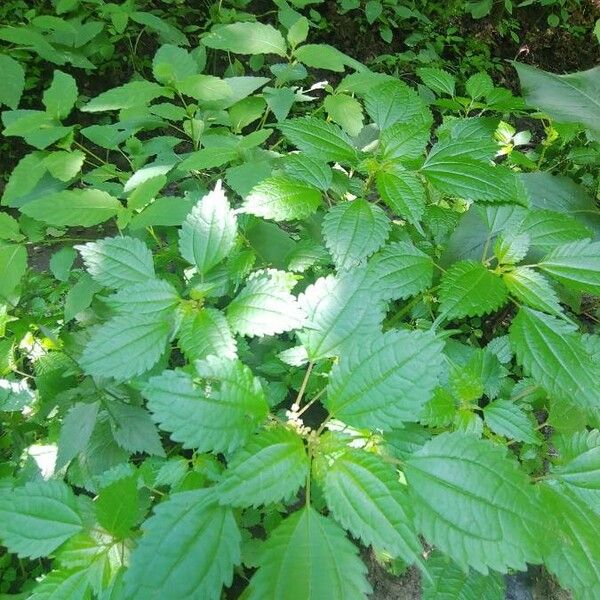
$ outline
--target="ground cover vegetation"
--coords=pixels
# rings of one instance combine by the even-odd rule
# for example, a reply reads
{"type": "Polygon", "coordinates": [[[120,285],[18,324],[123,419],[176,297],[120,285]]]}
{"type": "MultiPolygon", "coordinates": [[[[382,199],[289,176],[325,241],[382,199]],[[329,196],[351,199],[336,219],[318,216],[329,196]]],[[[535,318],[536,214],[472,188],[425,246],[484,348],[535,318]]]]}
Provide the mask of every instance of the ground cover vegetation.
{"type": "Polygon", "coordinates": [[[0,221],[0,598],[18,600],[361,599],[373,593],[372,561],[396,577],[416,571],[423,599],[505,599],[507,574],[542,569],[576,600],[600,598],[600,241],[599,185],[600,145],[600,75],[593,3],[559,1],[446,3],[265,1],[222,2],[63,0],[34,3],[12,0],[0,7],[2,193],[0,221]],[[549,35],[556,30],[584,48],[581,67],[567,74],[531,63],[537,48],[500,61],[501,44],[523,43],[521,25],[533,9],[549,35]],[[342,25],[350,19],[382,52],[350,53],[342,25]],[[471,32],[491,26],[500,44],[491,49],[471,32]]]}

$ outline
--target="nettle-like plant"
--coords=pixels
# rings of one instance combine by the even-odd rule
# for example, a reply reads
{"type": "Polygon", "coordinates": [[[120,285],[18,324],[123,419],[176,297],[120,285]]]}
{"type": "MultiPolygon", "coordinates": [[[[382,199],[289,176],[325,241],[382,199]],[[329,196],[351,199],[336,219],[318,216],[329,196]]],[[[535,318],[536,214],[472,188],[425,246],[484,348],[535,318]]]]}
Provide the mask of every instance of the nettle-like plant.
{"type": "Polygon", "coordinates": [[[203,74],[205,53],[164,44],[153,59],[153,81],[140,78],[81,103],[78,110],[101,118],[81,128],[70,116],[79,95],[74,78],[58,70],[43,99],[44,110],[3,112],[4,135],[20,137],[35,148],[14,168],[2,200],[21,216],[0,215],[4,339],[0,405],[14,451],[5,453],[0,492],[0,541],[21,559],[44,559],[29,598],[218,599],[234,577],[245,599],[359,599],[371,592],[357,544],[373,547],[381,561],[420,567],[426,597],[503,598],[503,573],[542,563],[580,599],[600,596],[599,434],[599,338],[588,331],[589,295],[600,295],[600,245],[592,240],[600,220],[592,202],[573,181],[542,172],[520,173],[506,159],[507,127],[493,107],[482,117],[479,101],[494,90],[485,75],[469,82],[471,102],[457,101],[462,117],[448,116],[436,124],[425,98],[456,93],[447,73],[430,69],[420,73],[429,90],[421,95],[398,79],[372,73],[330,46],[305,44],[309,23],[303,18],[290,25],[286,39],[273,26],[252,22],[218,25],[202,39],[203,47],[241,54],[280,56],[269,67],[272,77],[203,74]],[[49,260],[54,283],[43,297],[31,287],[48,281],[27,271],[27,245],[55,245],[63,246],[49,260]],[[300,87],[309,66],[341,72],[347,64],[358,70],[337,84],[300,87]]]}

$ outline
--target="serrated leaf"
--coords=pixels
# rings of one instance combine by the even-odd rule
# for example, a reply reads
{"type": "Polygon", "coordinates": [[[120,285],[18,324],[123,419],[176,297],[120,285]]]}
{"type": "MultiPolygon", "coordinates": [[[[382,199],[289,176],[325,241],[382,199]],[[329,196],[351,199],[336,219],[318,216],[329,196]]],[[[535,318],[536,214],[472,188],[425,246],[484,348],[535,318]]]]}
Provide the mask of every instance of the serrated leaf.
{"type": "Polygon", "coordinates": [[[242,335],[257,336],[274,335],[302,327],[305,316],[297,300],[279,280],[281,272],[257,272],[248,278],[245,286],[227,307],[226,312],[227,319],[233,331],[242,335]]]}
{"type": "Polygon", "coordinates": [[[27,269],[27,252],[24,246],[21,245],[0,243],[0,271],[3,275],[0,279],[0,298],[5,302],[19,284],[27,269]]]}
{"type": "Polygon", "coordinates": [[[168,598],[172,600],[188,600],[192,598],[200,598],[207,600],[218,600],[221,596],[222,587],[231,583],[233,575],[233,567],[240,562],[240,549],[241,537],[231,510],[218,504],[211,490],[194,490],[173,495],[155,509],[154,514],[142,526],[144,533],[131,558],[131,564],[125,576],[126,596],[129,600],[149,600],[153,598],[168,598]]]}
{"type": "Polygon", "coordinates": [[[379,298],[373,298],[370,282],[366,268],[362,267],[341,275],[322,277],[306,289],[298,298],[299,305],[308,317],[304,327],[297,335],[312,361],[338,354],[350,345],[358,345],[362,339],[371,335],[376,331],[380,331],[383,318],[384,304],[379,298]]]}
{"type": "Polygon", "coordinates": [[[455,78],[449,73],[441,69],[430,67],[423,67],[416,70],[417,74],[421,79],[425,85],[438,94],[445,94],[450,96],[454,96],[455,90],[455,78]]]}
{"type": "Polygon", "coordinates": [[[397,159],[404,160],[416,159],[422,156],[430,138],[430,132],[428,123],[421,123],[399,122],[385,129],[381,133],[380,138],[381,152],[384,159],[389,160],[397,159]]]}
{"type": "Polygon", "coordinates": [[[486,575],[489,568],[505,573],[510,568],[525,570],[527,562],[534,563],[541,561],[539,542],[543,532],[538,499],[525,473],[521,471],[517,462],[507,457],[505,449],[471,435],[457,432],[438,435],[410,457],[404,469],[413,500],[417,527],[429,541],[464,568],[468,565],[486,575]]]}
{"type": "Polygon", "coordinates": [[[297,433],[282,427],[278,427],[260,432],[251,438],[247,444],[233,455],[216,489],[221,504],[246,507],[272,503],[292,497],[305,482],[309,467],[308,459],[302,438],[297,433]]]}
{"type": "Polygon", "coordinates": [[[164,280],[153,279],[123,287],[104,301],[119,314],[142,315],[152,314],[159,318],[161,314],[171,312],[181,301],[177,292],[173,286],[164,280]]]}
{"type": "Polygon", "coordinates": [[[286,138],[308,155],[318,159],[322,159],[328,162],[338,162],[351,165],[355,164],[357,157],[357,151],[351,144],[347,135],[336,126],[315,117],[302,117],[289,120],[278,126],[286,138]]]}
{"type": "Polygon", "coordinates": [[[79,110],[83,112],[100,112],[125,109],[137,106],[144,106],[149,104],[153,100],[162,96],[173,96],[164,87],[156,83],[141,80],[130,82],[102,93],[91,100],[79,110]]]}
{"type": "Polygon", "coordinates": [[[294,50],[294,55],[296,59],[305,65],[317,69],[324,69],[336,72],[344,72],[346,64],[354,68],[363,67],[359,63],[333,46],[326,44],[304,44],[294,50]]]}
{"type": "Polygon", "coordinates": [[[382,209],[362,199],[357,199],[352,201],[339,204],[329,210],[323,219],[322,228],[325,243],[331,254],[338,270],[347,270],[357,266],[362,261],[375,252],[384,244],[392,225],[382,209]]]}
{"type": "Polygon", "coordinates": [[[600,242],[593,242],[589,239],[562,245],[555,248],[538,263],[540,268],[566,286],[575,290],[591,294],[600,295],[600,242]]]}
{"type": "Polygon", "coordinates": [[[418,224],[422,217],[425,210],[426,194],[424,186],[415,174],[398,164],[394,164],[377,173],[376,178],[377,189],[385,204],[397,215],[408,220],[411,224],[418,224]]]}
{"type": "Polygon", "coordinates": [[[284,170],[293,178],[324,191],[328,190],[331,185],[333,176],[331,169],[327,164],[303,153],[294,153],[286,156],[282,163],[284,170]]]}
{"type": "Polygon", "coordinates": [[[494,245],[494,254],[497,258],[500,264],[516,264],[525,258],[529,249],[530,243],[529,237],[526,234],[516,235],[509,234],[498,236],[494,245]]]}
{"type": "Polygon", "coordinates": [[[155,277],[152,255],[147,246],[141,241],[124,235],[123,237],[107,238],[80,246],[75,246],[81,255],[87,270],[94,280],[103,285],[112,288],[119,289],[138,282],[144,282],[155,277]]]}
{"type": "Polygon", "coordinates": [[[198,69],[198,65],[193,56],[188,53],[186,49],[170,44],[164,44],[158,50],[154,56],[152,62],[152,70],[154,77],[159,83],[171,85],[186,78],[187,77],[196,73],[198,69]]]}
{"type": "Polygon", "coordinates": [[[141,375],[151,369],[165,352],[171,332],[172,326],[169,321],[157,319],[154,314],[140,315],[125,314],[111,319],[93,331],[92,335],[84,350],[79,362],[86,373],[96,377],[111,377],[119,381],[123,381],[141,375]]]}
{"type": "Polygon", "coordinates": [[[12,412],[13,411],[20,411],[34,402],[35,398],[35,393],[28,387],[27,380],[15,381],[4,379],[0,379],[0,411],[12,412]]]}
{"type": "Polygon", "coordinates": [[[131,453],[146,453],[150,455],[165,456],[158,432],[149,413],[145,408],[112,400],[108,400],[106,404],[111,420],[111,426],[115,440],[120,447],[131,453]]]}
{"type": "Polygon", "coordinates": [[[560,485],[542,484],[541,489],[541,497],[550,520],[548,524],[552,529],[553,535],[543,537],[544,553],[544,563],[550,572],[554,574],[562,586],[571,589],[577,599],[594,600],[600,593],[600,520],[597,514],[580,499],[560,485]]]}
{"type": "Polygon", "coordinates": [[[24,89],[25,81],[25,73],[21,64],[6,54],[0,55],[0,70],[3,74],[4,80],[4,84],[0,89],[0,104],[3,104],[14,110],[18,107],[24,89]]]}
{"type": "Polygon", "coordinates": [[[473,570],[466,572],[448,558],[435,551],[428,559],[426,564],[433,580],[423,582],[423,600],[505,600],[506,594],[504,579],[499,573],[491,573],[487,575],[483,575],[473,570]]]}
{"type": "Polygon", "coordinates": [[[270,25],[257,22],[238,22],[231,24],[213,26],[210,32],[202,38],[202,43],[209,48],[218,49],[240,54],[275,54],[281,56],[286,56],[286,43],[280,32],[270,25]]]}
{"type": "Polygon", "coordinates": [[[35,199],[23,205],[20,209],[22,213],[39,221],[57,226],[78,226],[90,227],[104,222],[118,214],[122,207],[121,203],[115,198],[109,194],[100,190],[84,189],[77,190],[67,190],[35,199]]]}
{"type": "Polygon", "coordinates": [[[507,400],[500,399],[492,402],[485,407],[483,411],[485,422],[492,431],[513,440],[533,444],[538,444],[542,442],[535,433],[534,424],[532,417],[528,415],[519,405],[507,400]]]}
{"type": "Polygon", "coordinates": [[[179,345],[189,362],[205,358],[211,354],[226,358],[234,359],[237,355],[237,345],[224,314],[219,309],[207,307],[198,312],[185,314],[183,318],[178,333],[179,345]]]}
{"type": "Polygon", "coordinates": [[[88,580],[88,572],[85,570],[56,570],[51,572],[40,581],[35,587],[31,593],[27,595],[27,600],[88,600],[90,592],[90,586],[88,580]]]}
{"type": "Polygon", "coordinates": [[[303,219],[315,212],[321,204],[321,194],[317,189],[285,176],[277,175],[264,180],[253,187],[249,194],[245,199],[242,208],[244,212],[276,221],[303,219]]]}
{"type": "Polygon", "coordinates": [[[431,397],[443,365],[442,351],[443,343],[430,333],[391,330],[381,335],[375,334],[350,348],[332,369],[324,402],[330,414],[350,425],[357,427],[372,427],[386,430],[402,427],[404,422],[417,421],[424,405],[431,397]]]}
{"type": "Polygon", "coordinates": [[[237,220],[235,214],[231,209],[228,201],[219,181],[213,190],[203,197],[186,217],[179,234],[179,247],[182,257],[191,264],[195,265],[199,273],[204,274],[224,259],[230,252],[234,245],[237,232],[237,220]]]}
{"type": "Polygon", "coordinates": [[[518,266],[513,270],[503,274],[503,280],[511,294],[520,301],[535,309],[543,311],[558,316],[562,316],[562,311],[557,294],[547,279],[532,268],[527,266],[518,266]]]}
{"type": "Polygon", "coordinates": [[[473,75],[468,78],[465,85],[467,92],[471,98],[475,100],[487,96],[495,88],[490,75],[484,72],[480,72],[473,75]]]}
{"type": "Polygon", "coordinates": [[[7,548],[21,557],[37,558],[51,555],[62,543],[83,529],[82,518],[78,511],[75,495],[67,485],[57,480],[41,482],[30,482],[21,487],[3,489],[0,493],[0,539],[7,548]]]}
{"type": "Polygon", "coordinates": [[[86,448],[96,424],[99,406],[99,402],[87,403],[83,403],[79,402],[72,407],[66,415],[61,425],[56,464],[56,470],[61,469],[86,448]]]}
{"type": "Polygon", "coordinates": [[[349,135],[353,137],[357,136],[363,127],[363,117],[362,106],[354,97],[345,94],[327,95],[323,104],[326,111],[331,119],[341,127],[349,135]]]}
{"type": "Polygon", "coordinates": [[[334,461],[332,465],[328,466],[324,477],[323,492],[329,509],[336,520],[354,536],[360,538],[366,546],[373,545],[377,550],[386,552],[393,557],[399,557],[410,565],[421,560],[422,547],[412,525],[412,510],[405,487],[399,481],[398,476],[393,467],[385,463],[375,455],[360,451],[348,451],[334,461]]]}
{"type": "Polygon", "coordinates": [[[287,517],[271,534],[260,557],[259,569],[252,578],[248,590],[248,600],[263,600],[267,598],[285,598],[289,600],[349,600],[365,600],[371,589],[365,577],[366,568],[359,558],[357,549],[346,537],[340,527],[308,506],[287,517]]]}
{"type": "Polygon", "coordinates": [[[124,538],[129,534],[131,529],[137,522],[140,510],[137,486],[137,474],[134,474],[117,479],[101,489],[95,502],[96,514],[99,524],[118,539],[124,538]]]}
{"type": "Polygon", "coordinates": [[[377,294],[383,298],[396,300],[409,297],[426,289],[431,285],[433,277],[433,259],[408,242],[396,242],[387,245],[369,260],[367,268],[368,278],[377,294]]]}
{"type": "Polygon", "coordinates": [[[501,307],[508,299],[508,291],[502,279],[487,268],[481,263],[469,260],[470,261],[459,261],[452,265],[442,277],[439,293],[440,305],[440,311],[446,318],[451,319],[468,316],[480,316],[494,311],[501,307]]]}
{"type": "Polygon", "coordinates": [[[209,389],[197,386],[191,376],[182,372],[166,371],[159,376],[151,378],[143,392],[148,401],[148,408],[153,414],[153,418],[163,430],[170,431],[172,440],[182,443],[185,448],[196,448],[201,452],[211,451],[216,452],[231,451],[245,443],[258,424],[266,417],[268,409],[266,399],[259,382],[253,376],[249,369],[239,362],[212,356],[205,360],[214,366],[213,371],[221,369],[221,373],[213,373],[220,385],[209,389]]]}

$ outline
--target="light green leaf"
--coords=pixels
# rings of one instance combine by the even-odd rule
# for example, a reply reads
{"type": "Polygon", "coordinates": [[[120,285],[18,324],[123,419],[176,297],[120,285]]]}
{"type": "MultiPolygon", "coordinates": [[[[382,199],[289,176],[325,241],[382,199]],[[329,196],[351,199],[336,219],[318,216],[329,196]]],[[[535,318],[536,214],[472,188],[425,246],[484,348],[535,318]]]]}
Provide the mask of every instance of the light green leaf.
{"type": "Polygon", "coordinates": [[[383,334],[375,334],[349,348],[332,369],[324,402],[329,412],[337,418],[355,427],[373,427],[386,430],[402,427],[404,422],[417,421],[426,402],[431,398],[443,365],[442,349],[443,343],[430,333],[391,330],[383,334]]]}
{"type": "Polygon", "coordinates": [[[468,95],[474,100],[476,100],[486,96],[491,93],[494,88],[494,85],[490,75],[484,72],[480,72],[473,75],[468,78],[465,85],[468,95]]]}
{"type": "Polygon", "coordinates": [[[88,572],[84,569],[80,570],[60,570],[52,571],[37,584],[31,593],[27,595],[27,600],[88,600],[90,592],[90,585],[88,579],[88,572]]]}
{"type": "Polygon", "coordinates": [[[80,402],[73,405],[64,418],[61,426],[56,463],[56,469],[60,470],[81,452],[85,449],[90,439],[96,423],[99,406],[99,402],[87,403],[80,402]]]}
{"type": "Polygon", "coordinates": [[[0,273],[2,273],[2,277],[0,277],[0,298],[5,302],[13,292],[20,282],[27,269],[27,252],[24,246],[13,244],[8,244],[0,243],[0,273]]]}
{"type": "Polygon", "coordinates": [[[435,551],[428,559],[426,565],[432,577],[431,581],[423,580],[423,600],[505,600],[506,594],[504,579],[501,574],[494,572],[486,576],[472,570],[466,572],[448,558],[435,551]]]}
{"type": "Polygon", "coordinates": [[[162,280],[149,279],[149,280],[128,286],[122,288],[105,300],[108,305],[119,314],[143,315],[148,314],[154,315],[158,319],[164,317],[164,313],[171,312],[180,302],[179,295],[173,286],[167,282],[162,280]]]}
{"type": "Polygon", "coordinates": [[[303,219],[315,212],[321,204],[321,194],[319,190],[288,177],[277,175],[264,180],[254,187],[246,198],[242,207],[244,212],[276,221],[303,219]]]}
{"type": "Polygon", "coordinates": [[[68,182],[76,176],[80,172],[85,160],[85,154],[81,151],[75,150],[73,151],[58,151],[50,153],[44,160],[44,165],[52,176],[64,182],[68,182]]]}
{"type": "Polygon", "coordinates": [[[381,208],[362,199],[357,199],[350,202],[341,203],[330,209],[326,214],[322,223],[322,230],[326,245],[332,256],[337,270],[349,270],[358,265],[366,258],[378,250],[385,242],[391,227],[391,222],[381,208]]]}
{"type": "Polygon", "coordinates": [[[148,411],[143,407],[111,400],[106,404],[110,417],[112,433],[117,444],[122,448],[130,453],[144,453],[157,456],[165,456],[158,432],[148,411]]]}
{"type": "Polygon", "coordinates": [[[29,406],[35,401],[35,393],[28,387],[27,380],[15,381],[4,379],[0,379],[0,411],[12,412],[13,411],[20,411],[29,406]]]}
{"type": "Polygon", "coordinates": [[[127,13],[130,19],[158,33],[160,39],[181,46],[188,46],[189,42],[184,34],[168,22],[149,12],[141,11],[128,12],[127,13]]]}
{"type": "Polygon", "coordinates": [[[430,67],[423,67],[416,70],[417,74],[426,86],[438,94],[445,94],[453,97],[455,93],[455,78],[449,73],[441,69],[430,67]]]}
{"type": "Polygon", "coordinates": [[[407,170],[399,164],[392,164],[376,174],[376,181],[377,189],[385,204],[397,215],[416,225],[421,219],[425,210],[426,198],[425,188],[415,173],[407,170]]]}
{"type": "Polygon", "coordinates": [[[190,212],[183,224],[179,236],[179,247],[182,257],[195,266],[200,274],[204,274],[224,259],[230,252],[234,245],[237,232],[237,220],[219,181],[213,190],[203,197],[190,212]]]}
{"type": "Polygon", "coordinates": [[[360,63],[331,45],[325,44],[306,44],[295,49],[294,54],[295,58],[301,63],[309,67],[328,70],[336,72],[344,72],[346,65],[358,70],[365,68],[360,63]]]}
{"type": "Polygon", "coordinates": [[[166,175],[158,175],[158,176],[147,179],[132,191],[127,200],[127,207],[134,210],[141,210],[153,200],[154,200],[162,188],[166,185],[167,181],[166,175]]]}
{"type": "Polygon", "coordinates": [[[278,271],[254,272],[246,281],[246,285],[231,302],[226,310],[227,319],[233,331],[242,335],[257,336],[274,335],[302,327],[305,316],[296,299],[290,292],[286,280],[286,274],[278,271]]]}
{"type": "Polygon", "coordinates": [[[20,208],[21,212],[37,220],[56,226],[78,226],[90,227],[104,222],[118,214],[122,207],[121,203],[108,193],[93,189],[76,189],[59,192],[48,196],[41,197],[25,204],[20,208]]]}
{"type": "Polygon", "coordinates": [[[218,49],[240,54],[275,54],[281,56],[286,56],[286,43],[280,32],[270,25],[256,22],[238,22],[233,24],[223,25],[215,25],[207,35],[202,38],[202,43],[209,48],[218,49]]]}
{"type": "Polygon", "coordinates": [[[593,242],[589,239],[559,246],[554,249],[539,262],[539,267],[569,288],[589,294],[600,295],[600,242],[593,242]]]}
{"type": "Polygon", "coordinates": [[[558,121],[570,123],[581,123],[591,132],[595,139],[600,140],[600,67],[595,67],[589,70],[562,75],[547,72],[525,64],[514,62],[521,84],[524,97],[528,105],[542,110],[558,121]]]}
{"type": "Polygon", "coordinates": [[[155,277],[152,255],[147,246],[141,240],[124,236],[122,237],[106,238],[80,246],[74,246],[80,253],[89,274],[99,283],[108,287],[119,289],[134,283],[144,282],[155,277]]]}
{"type": "Polygon", "coordinates": [[[399,122],[386,128],[381,132],[380,139],[381,152],[384,159],[387,160],[397,159],[404,160],[416,159],[422,156],[429,141],[430,137],[429,123],[423,123],[399,122]]]}
{"type": "Polygon", "coordinates": [[[323,492],[329,509],[336,520],[354,536],[360,538],[365,546],[371,545],[393,557],[399,557],[408,564],[421,563],[422,547],[412,524],[412,509],[405,486],[400,483],[395,469],[373,454],[361,451],[347,451],[334,461],[326,470],[323,483],[323,492]]]}
{"type": "Polygon", "coordinates": [[[7,488],[0,491],[0,539],[10,552],[15,552],[19,557],[37,558],[51,555],[60,545],[83,529],[82,518],[78,511],[75,495],[67,485],[57,480],[41,482],[30,482],[21,487],[7,488]]]}
{"type": "Polygon", "coordinates": [[[525,570],[528,563],[541,562],[540,542],[545,526],[535,491],[516,461],[507,457],[505,448],[463,433],[445,433],[435,437],[409,458],[405,470],[416,516],[416,524],[427,540],[463,567],[469,565],[486,575],[489,568],[503,572],[510,568],[525,570]]]}
{"type": "Polygon", "coordinates": [[[210,390],[195,384],[191,376],[183,372],[167,371],[149,381],[143,391],[154,419],[162,429],[171,432],[172,439],[183,444],[184,448],[196,448],[201,452],[230,452],[244,444],[267,414],[268,408],[265,396],[259,382],[247,367],[238,361],[210,356],[201,363],[200,376],[215,381],[210,390]]]}
{"type": "Polygon", "coordinates": [[[178,334],[180,348],[190,362],[194,360],[203,359],[210,355],[216,355],[224,358],[235,359],[237,355],[237,345],[225,316],[221,311],[215,308],[206,307],[199,311],[185,314],[181,323],[178,334]]]}
{"type": "Polygon", "coordinates": [[[282,165],[284,170],[293,178],[324,191],[328,190],[331,186],[333,175],[331,168],[325,163],[306,154],[302,153],[288,154],[284,159],[282,165]]]}
{"type": "Polygon", "coordinates": [[[64,307],[64,318],[66,323],[70,321],[83,311],[89,307],[92,301],[94,294],[102,289],[101,285],[92,279],[93,278],[85,272],[69,290],[65,298],[64,307]]]}
{"type": "Polygon", "coordinates": [[[247,600],[264,600],[268,598],[285,598],[289,600],[365,600],[371,589],[365,577],[367,569],[358,557],[358,550],[346,537],[340,527],[308,506],[287,517],[271,534],[260,557],[259,569],[251,579],[247,600]]]}
{"type": "Polygon", "coordinates": [[[239,153],[236,148],[228,147],[209,147],[194,152],[188,155],[179,165],[179,169],[183,171],[199,171],[219,167],[229,163],[239,157],[239,153]]]}
{"type": "Polygon", "coordinates": [[[494,311],[501,307],[508,299],[508,291],[501,277],[495,274],[479,262],[468,260],[470,261],[459,261],[452,265],[442,277],[439,293],[440,311],[447,319],[451,319],[468,316],[480,316],[494,311]]]}
{"type": "Polygon", "coordinates": [[[535,433],[533,419],[519,405],[507,400],[500,399],[492,402],[485,407],[483,411],[485,422],[493,432],[506,437],[512,440],[533,444],[539,444],[542,442],[535,433]]]}
{"type": "Polygon", "coordinates": [[[131,558],[131,565],[125,575],[126,597],[130,600],[149,600],[153,598],[168,598],[172,600],[189,600],[196,597],[205,600],[219,600],[223,585],[230,585],[233,575],[233,567],[240,562],[240,549],[241,537],[231,510],[216,503],[214,495],[210,490],[193,490],[172,495],[155,509],[154,514],[142,526],[144,533],[131,558]]]}
{"type": "Polygon", "coordinates": [[[193,98],[201,102],[217,102],[225,100],[233,96],[233,90],[227,82],[215,76],[202,74],[197,74],[189,76],[177,83],[177,89],[180,93],[193,98]]]}
{"type": "Polygon", "coordinates": [[[122,539],[128,536],[132,527],[137,523],[140,512],[140,506],[137,487],[137,476],[135,472],[127,476],[119,478],[102,488],[95,502],[95,511],[99,524],[118,539],[122,539]]]}
{"type": "Polygon", "coordinates": [[[183,48],[170,44],[165,44],[160,47],[154,56],[152,63],[152,70],[154,77],[160,84],[171,85],[195,74],[198,70],[198,65],[195,59],[183,48]]]}
{"type": "Polygon", "coordinates": [[[80,364],[87,374],[97,377],[107,377],[122,381],[141,375],[152,368],[166,351],[166,346],[170,337],[172,326],[169,321],[157,319],[153,314],[138,315],[124,314],[108,321],[94,330],[80,359],[80,364]]]}
{"type": "Polygon", "coordinates": [[[507,287],[510,294],[520,301],[533,308],[539,310],[558,316],[562,316],[562,311],[557,294],[547,279],[532,268],[527,266],[518,266],[513,270],[503,274],[503,280],[507,287]]]}
{"type": "Polygon", "coordinates": [[[351,165],[355,164],[357,157],[357,151],[352,145],[347,135],[336,126],[315,117],[302,117],[289,120],[278,126],[286,138],[309,156],[329,162],[338,162],[351,165]]]}
{"type": "Polygon", "coordinates": [[[0,104],[3,104],[14,110],[18,107],[24,89],[25,81],[25,73],[21,64],[6,54],[0,54],[0,71],[3,75],[3,84],[0,89],[0,104]]]}
{"type": "Polygon", "coordinates": [[[167,89],[159,84],[141,80],[143,81],[134,81],[112,89],[102,93],[91,100],[87,104],[80,109],[84,112],[100,112],[127,109],[137,106],[146,106],[153,100],[162,96],[171,96],[167,89]]]}
{"type": "Polygon", "coordinates": [[[278,427],[260,432],[251,438],[247,444],[233,455],[216,489],[220,503],[229,505],[247,507],[273,503],[293,497],[305,482],[309,467],[308,459],[302,438],[294,431],[282,427],[278,427]]]}
{"type": "Polygon", "coordinates": [[[309,29],[309,20],[305,17],[300,17],[289,27],[287,35],[287,39],[290,45],[294,47],[303,42],[304,42],[308,35],[309,29]]]}
{"type": "Polygon", "coordinates": [[[17,220],[5,212],[0,212],[0,240],[20,241],[25,237],[20,232],[19,224],[17,220]]]}
{"type": "Polygon", "coordinates": [[[55,69],[52,83],[48,89],[44,92],[42,101],[48,113],[54,118],[58,120],[62,120],[68,117],[78,97],[78,91],[76,81],[72,76],[55,69]]]}
{"type": "Polygon", "coordinates": [[[353,97],[345,94],[337,94],[335,95],[330,95],[325,98],[324,105],[326,111],[330,118],[341,127],[347,133],[353,137],[357,136],[363,127],[363,113],[361,104],[353,97]]]}
{"type": "Polygon", "coordinates": [[[600,373],[595,362],[579,335],[572,326],[563,321],[528,308],[522,307],[513,321],[509,332],[511,346],[524,370],[529,375],[546,390],[552,400],[565,402],[586,411],[596,418],[600,415],[596,391],[600,385],[600,373]]]}
{"type": "Polygon", "coordinates": [[[396,242],[387,245],[378,253],[372,257],[368,263],[368,277],[371,282],[373,290],[383,298],[396,300],[414,295],[430,287],[433,279],[433,259],[408,242],[396,242]]]}

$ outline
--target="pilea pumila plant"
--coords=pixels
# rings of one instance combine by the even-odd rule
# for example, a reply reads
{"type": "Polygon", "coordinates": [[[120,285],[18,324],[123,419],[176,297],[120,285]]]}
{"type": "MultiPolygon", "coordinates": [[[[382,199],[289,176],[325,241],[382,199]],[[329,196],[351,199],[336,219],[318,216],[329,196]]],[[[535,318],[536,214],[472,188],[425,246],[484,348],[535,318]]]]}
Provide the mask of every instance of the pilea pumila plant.
{"type": "MultiPolygon", "coordinates": [[[[595,296],[600,295],[599,216],[592,199],[572,179],[539,170],[545,150],[505,121],[526,105],[479,73],[459,93],[449,72],[422,68],[420,92],[394,77],[374,73],[329,45],[306,43],[308,20],[283,13],[285,36],[273,26],[250,21],[214,26],[193,49],[165,43],[158,49],[149,72],[89,99],[81,97],[74,77],[57,70],[38,110],[18,109],[19,89],[13,90],[14,108],[3,112],[4,135],[32,146],[11,174],[2,198],[0,261],[0,412],[3,428],[0,471],[0,540],[9,552],[0,558],[13,575],[6,590],[30,599],[207,600],[238,596],[254,600],[352,600],[368,597],[371,588],[359,549],[371,546],[377,559],[398,571],[413,564],[421,571],[424,598],[504,598],[504,574],[541,563],[581,600],[600,597],[599,408],[600,339],[595,333],[595,296]],[[308,81],[310,67],[332,72],[338,83],[308,81]],[[256,74],[248,75],[231,55],[250,56],[256,74]]],[[[552,82],[580,91],[579,113],[550,103],[542,118],[574,121],[574,134],[597,139],[594,102],[582,113],[593,71],[552,82]]]]}

